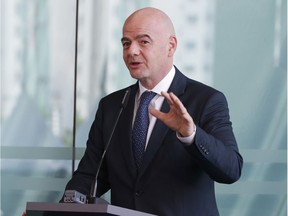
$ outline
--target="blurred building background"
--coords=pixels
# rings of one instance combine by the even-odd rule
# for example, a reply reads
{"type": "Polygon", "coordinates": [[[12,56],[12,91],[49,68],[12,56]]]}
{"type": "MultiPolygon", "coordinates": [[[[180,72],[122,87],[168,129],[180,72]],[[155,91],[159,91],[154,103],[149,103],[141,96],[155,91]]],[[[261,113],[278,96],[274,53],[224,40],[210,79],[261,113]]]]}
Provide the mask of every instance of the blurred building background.
{"type": "MultiPolygon", "coordinates": [[[[135,82],[131,79],[122,59],[122,47],[120,41],[122,34],[122,25],[126,17],[136,9],[147,6],[157,7],[165,11],[171,18],[174,24],[179,43],[175,58],[175,65],[189,77],[210,85],[222,91],[227,97],[235,134],[245,162],[240,181],[232,185],[216,184],[217,200],[220,213],[224,216],[285,216],[287,212],[287,0],[257,0],[253,1],[205,0],[154,1],[120,0],[79,0],[79,17],[77,65],[76,156],[79,161],[85,148],[87,135],[101,97],[135,82]]],[[[1,0],[1,7],[1,179],[1,215],[21,215],[27,201],[58,202],[63,193],[64,188],[72,173],[71,167],[73,132],[73,93],[74,89],[76,1],[66,0],[1,0]]]]}

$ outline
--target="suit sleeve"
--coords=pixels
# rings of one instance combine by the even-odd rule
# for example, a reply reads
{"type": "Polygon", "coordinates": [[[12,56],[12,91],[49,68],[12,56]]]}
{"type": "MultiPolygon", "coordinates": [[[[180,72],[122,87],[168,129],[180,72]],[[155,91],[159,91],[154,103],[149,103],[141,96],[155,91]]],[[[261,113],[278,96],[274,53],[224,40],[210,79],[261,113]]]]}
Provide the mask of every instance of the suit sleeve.
{"type": "Polygon", "coordinates": [[[220,92],[216,92],[207,99],[202,109],[201,114],[196,123],[197,127],[196,133],[193,144],[186,147],[191,154],[195,157],[201,167],[206,171],[210,178],[220,183],[232,183],[236,181],[240,178],[243,163],[243,159],[239,153],[236,140],[233,132],[232,125],[230,121],[228,105],[225,96],[220,92]]]}

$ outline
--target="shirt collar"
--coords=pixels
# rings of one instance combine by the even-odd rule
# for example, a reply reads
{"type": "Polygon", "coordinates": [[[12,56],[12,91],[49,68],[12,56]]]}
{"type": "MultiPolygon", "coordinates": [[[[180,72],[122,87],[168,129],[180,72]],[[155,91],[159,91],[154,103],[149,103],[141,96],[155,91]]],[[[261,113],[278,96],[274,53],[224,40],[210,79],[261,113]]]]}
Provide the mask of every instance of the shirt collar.
{"type": "MultiPolygon", "coordinates": [[[[157,93],[159,95],[161,95],[161,91],[167,92],[172,82],[175,75],[175,67],[173,66],[166,76],[154,87],[151,91],[157,93]]],[[[137,100],[139,100],[143,92],[148,91],[150,91],[151,90],[146,89],[139,81],[139,92],[137,96],[137,100]]]]}

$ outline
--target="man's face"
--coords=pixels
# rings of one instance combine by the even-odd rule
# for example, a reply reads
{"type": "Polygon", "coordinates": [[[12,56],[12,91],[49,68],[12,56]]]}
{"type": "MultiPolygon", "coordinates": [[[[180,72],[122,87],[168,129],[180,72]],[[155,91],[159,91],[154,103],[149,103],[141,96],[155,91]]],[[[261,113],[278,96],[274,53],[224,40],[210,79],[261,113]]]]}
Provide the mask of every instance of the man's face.
{"type": "Polygon", "coordinates": [[[123,28],[123,36],[121,40],[123,47],[123,58],[126,65],[129,70],[132,77],[139,80],[145,87],[145,84],[154,85],[158,83],[166,74],[171,68],[171,57],[169,53],[170,44],[169,41],[170,40],[169,35],[165,32],[161,31],[160,24],[156,22],[151,19],[143,19],[135,18],[127,22],[126,22],[123,28]]]}

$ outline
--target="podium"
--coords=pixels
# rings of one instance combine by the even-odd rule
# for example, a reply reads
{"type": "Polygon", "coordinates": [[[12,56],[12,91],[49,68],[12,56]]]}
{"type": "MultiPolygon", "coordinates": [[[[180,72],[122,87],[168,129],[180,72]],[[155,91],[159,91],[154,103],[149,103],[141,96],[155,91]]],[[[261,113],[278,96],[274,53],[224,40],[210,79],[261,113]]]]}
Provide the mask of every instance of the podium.
{"type": "Polygon", "coordinates": [[[154,216],[150,214],[137,211],[116,206],[108,204],[90,204],[68,203],[59,203],[37,202],[27,202],[26,207],[26,215],[29,216],[154,216]]]}

